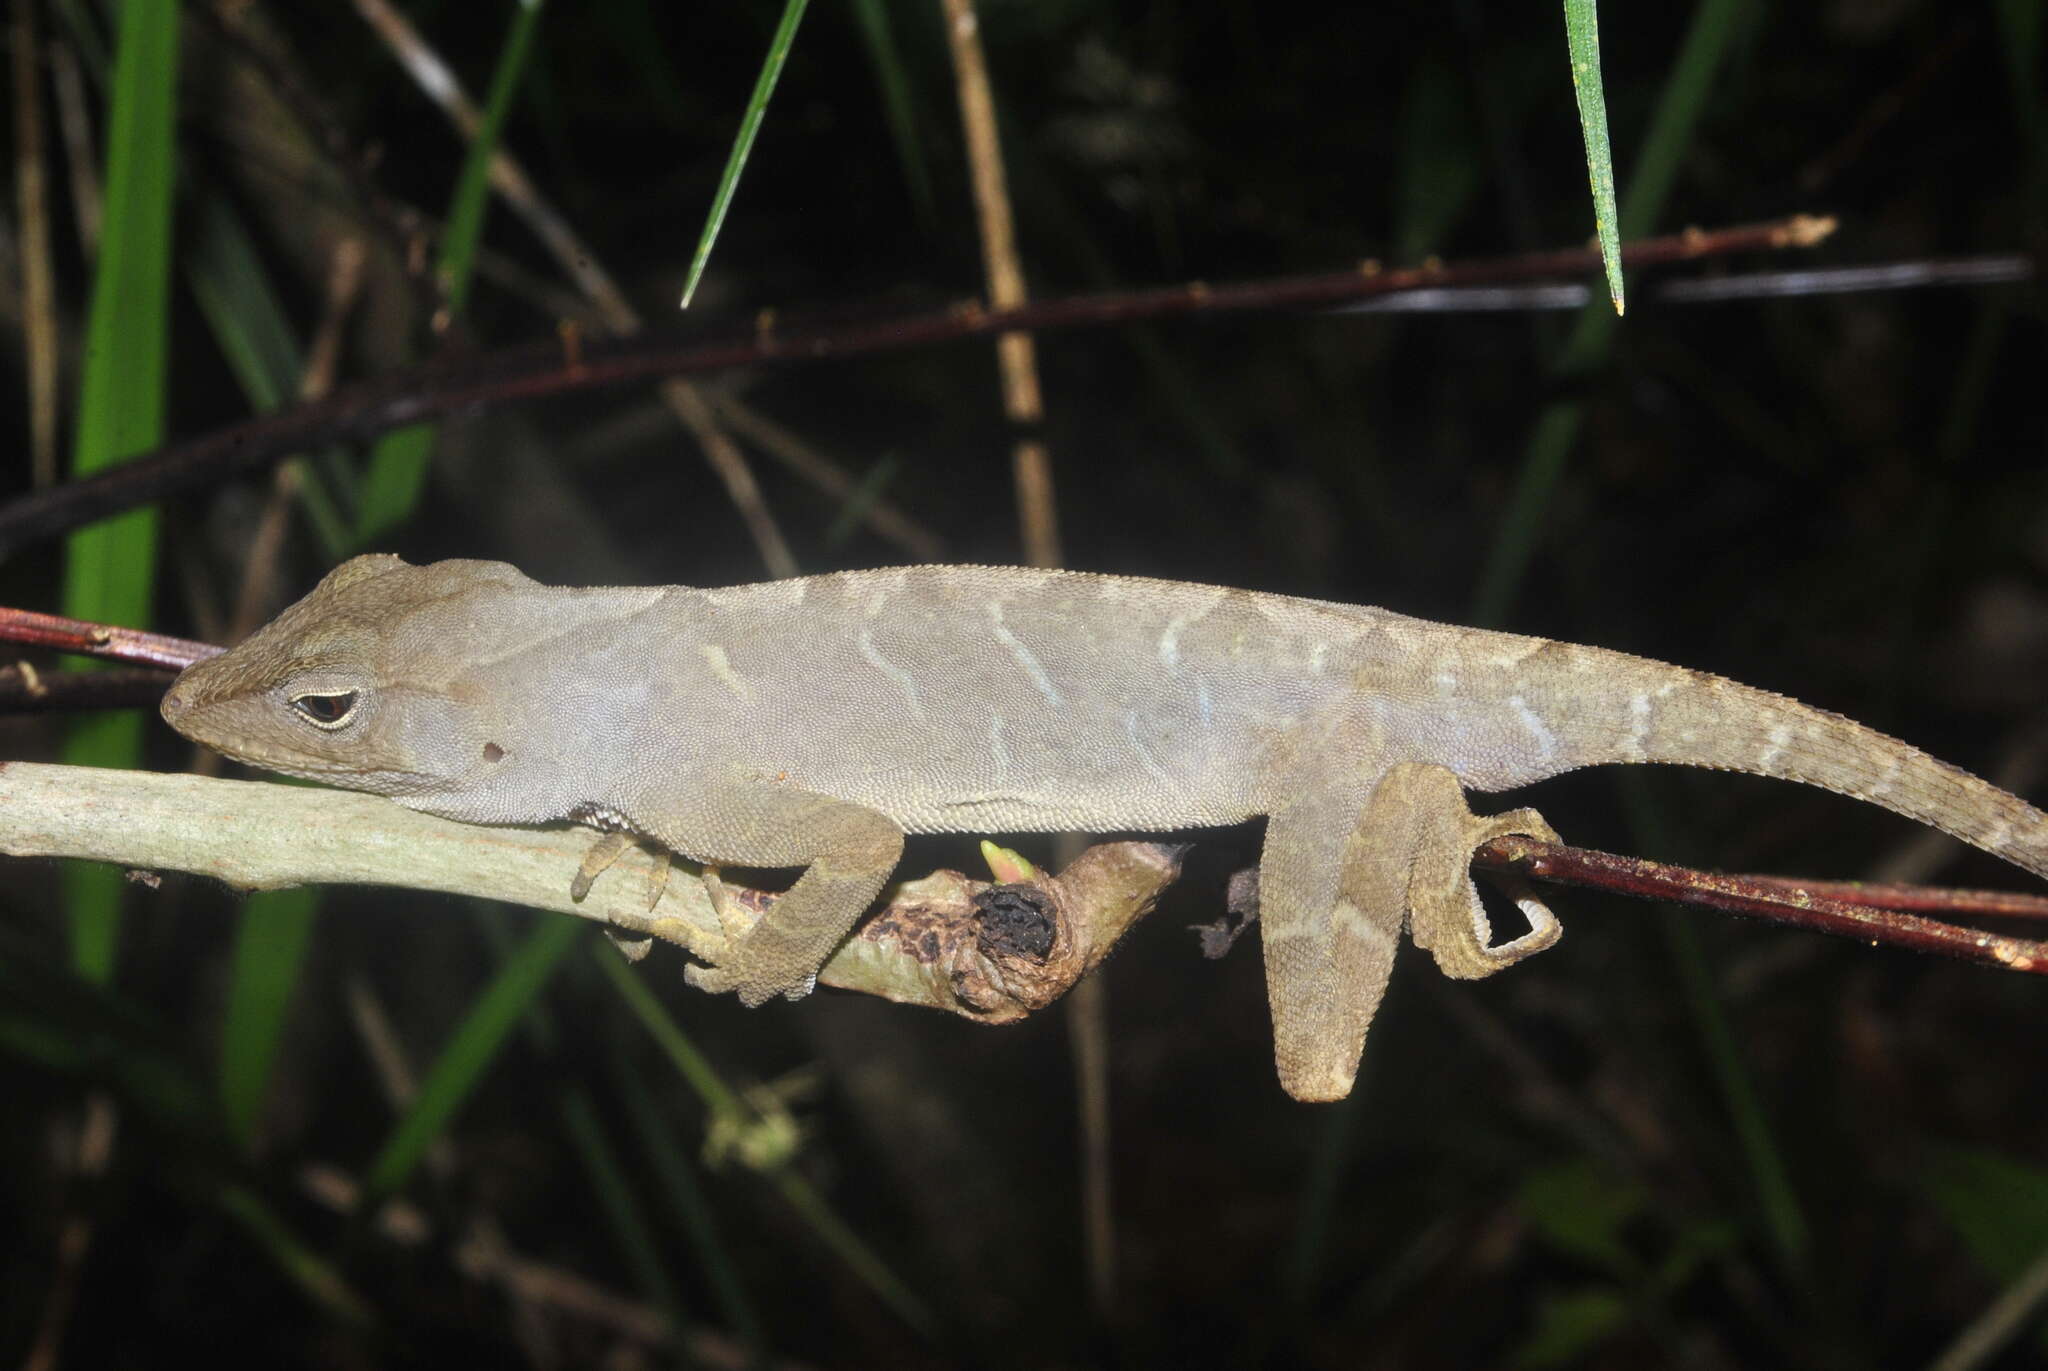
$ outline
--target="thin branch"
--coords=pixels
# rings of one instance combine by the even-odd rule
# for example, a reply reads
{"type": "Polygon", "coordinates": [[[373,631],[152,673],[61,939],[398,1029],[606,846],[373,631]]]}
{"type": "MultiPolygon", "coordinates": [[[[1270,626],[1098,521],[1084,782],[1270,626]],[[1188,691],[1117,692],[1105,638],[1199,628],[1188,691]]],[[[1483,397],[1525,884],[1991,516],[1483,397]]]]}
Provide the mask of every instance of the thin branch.
{"type": "MultiPolygon", "coordinates": [[[[396,1196],[385,1201],[372,1220],[381,1238],[402,1250],[416,1250],[437,1239],[446,1242],[455,1267],[470,1279],[501,1285],[507,1297],[587,1322],[613,1335],[652,1346],[671,1342],[677,1335],[662,1312],[651,1304],[629,1299],[585,1277],[516,1252],[497,1232],[480,1232],[476,1224],[461,1233],[435,1233],[435,1214],[396,1196]]],[[[298,1171],[298,1186],[307,1197],[344,1221],[358,1214],[362,1188],[357,1178],[333,1166],[310,1162],[298,1171]]],[[[708,1365],[742,1365],[745,1357],[714,1333],[688,1333],[699,1360],[708,1365]]]]}
{"type": "Polygon", "coordinates": [[[1777,890],[1795,901],[1814,895],[1854,906],[1960,917],[2048,919],[2048,897],[2018,892],[1939,887],[1891,882],[1808,880],[1747,873],[1741,879],[1754,883],[1759,890],[1777,890]]]}
{"type": "Polygon", "coordinates": [[[707,388],[706,395],[724,425],[786,468],[842,503],[861,498],[860,519],[878,536],[894,544],[915,560],[928,563],[944,560],[944,539],[890,502],[879,497],[862,499],[861,482],[792,430],[750,406],[724,388],[707,388]]]}
{"type": "Polygon", "coordinates": [[[446,304],[439,276],[430,269],[426,240],[437,228],[423,214],[384,193],[372,171],[372,160],[354,142],[352,135],[290,58],[258,31],[247,6],[227,0],[187,7],[236,58],[250,67],[342,178],[370,226],[384,241],[423,317],[436,317],[446,304]]]}
{"type": "Polygon", "coordinates": [[[74,220],[85,261],[91,264],[96,258],[104,207],[83,72],[75,50],[69,42],[54,41],[50,49],[54,92],[57,99],[60,132],[65,149],[74,220]]]}
{"type": "MultiPolygon", "coordinates": [[[[316,883],[372,884],[478,896],[591,919],[633,940],[624,950],[636,958],[656,935],[716,964],[731,937],[700,880],[668,875],[666,866],[637,851],[604,873],[579,904],[569,890],[593,842],[587,828],[466,825],[415,812],[376,796],[268,783],[0,761],[0,854],[18,857],[71,857],[207,875],[246,890],[316,883]]],[[[1092,846],[1057,876],[1020,870],[1008,853],[994,859],[1011,881],[998,885],[946,871],[898,886],[889,903],[833,955],[819,975],[822,983],[991,1023],[1014,1022],[1055,1002],[1100,961],[1177,877],[1186,847],[1124,841],[1092,846]]],[[[1639,894],[2033,974],[2048,974],[2048,943],[2003,937],[1812,897],[1797,902],[1749,889],[1742,880],[1510,837],[1480,849],[1476,862],[1534,878],[1639,894]]],[[[775,895],[727,886],[730,913],[757,918],[772,908],[775,895]]]]}
{"type": "MultiPolygon", "coordinates": [[[[290,513],[307,483],[317,480],[304,457],[294,457],[278,465],[248,546],[226,638],[237,643],[261,626],[275,606],[280,564],[290,526],[290,513]]],[[[366,251],[359,239],[345,238],[336,243],[331,254],[324,307],[299,378],[298,398],[312,402],[330,393],[338,369],[346,324],[355,309],[361,286],[366,251]]]]}
{"type": "Polygon", "coordinates": [[[138,669],[41,673],[25,662],[0,667],[0,716],[28,713],[55,713],[105,709],[154,708],[174,678],[165,671],[138,669]]]}
{"type": "Polygon", "coordinates": [[[102,625],[29,610],[0,608],[0,641],[47,647],[70,653],[131,664],[148,665],[177,670],[219,654],[224,650],[211,644],[115,626],[102,625]]]}
{"type": "MultiPolygon", "coordinates": [[[[21,857],[62,856],[212,876],[244,890],[319,883],[367,884],[471,895],[587,918],[634,939],[661,937],[714,964],[725,952],[728,934],[700,881],[680,872],[666,879],[650,911],[651,876],[662,868],[645,853],[631,853],[601,876],[580,904],[570,897],[570,886],[594,840],[592,831],[571,825],[542,828],[461,824],[414,812],[377,796],[285,785],[83,767],[0,762],[0,854],[21,857]]],[[[899,885],[889,903],[832,957],[820,974],[822,983],[991,1023],[1012,1022],[1051,1004],[1100,961],[1177,875],[1184,847],[1137,842],[1098,845],[1061,872],[998,885],[946,871],[899,885]]],[[[726,886],[737,911],[757,917],[774,906],[772,894],[726,886]]]]}
{"type": "Polygon", "coordinates": [[[28,366],[33,484],[38,488],[54,485],[58,474],[58,404],[60,344],[56,306],[42,100],[40,40],[37,35],[36,8],[40,0],[15,0],[12,31],[16,154],[17,215],[20,226],[24,341],[28,366]]]}
{"type": "MultiPolygon", "coordinates": [[[[311,446],[366,439],[403,425],[596,388],[732,369],[876,354],[1021,330],[1099,327],[1155,318],[1314,308],[1417,288],[1577,276],[1600,269],[1597,252],[1583,248],[1389,271],[1370,261],[1351,271],[1212,286],[1201,284],[1039,301],[1004,312],[971,303],[938,312],[883,317],[860,323],[785,328],[768,315],[744,333],[686,339],[647,336],[564,345],[561,339],[410,368],[339,390],[325,400],[259,416],[140,456],[94,476],[18,499],[0,509],[0,557],[89,522],[259,467],[311,446]]],[[[1796,216],[1771,223],[1642,240],[1623,249],[1631,267],[1741,252],[1809,246],[1832,232],[1833,220],[1796,216]]]]}
{"type": "Polygon", "coordinates": [[[1817,194],[1846,169],[1864,161],[1872,145],[1885,130],[1922,95],[1938,76],[1942,76],[1976,37],[1980,26],[1979,14],[1962,9],[1943,38],[1932,46],[1916,45],[1921,58],[1904,78],[1893,82],[1865,106],[1859,118],[1833,144],[1807,162],[1795,178],[1805,194],[1817,194]]]}
{"type": "Polygon", "coordinates": [[[2048,1304],[2048,1246],[2043,1246],[1985,1310],[1959,1333],[1929,1367],[1929,1371],[1971,1371],[1990,1362],[2015,1339],[2025,1332],[2037,1313],[2048,1304]]]}
{"type": "MultiPolygon", "coordinates": [[[[973,0],[941,0],[971,173],[989,305],[995,312],[1015,312],[1030,299],[1016,248],[1015,231],[990,85],[973,0]]],[[[997,335],[997,353],[1005,414],[1017,436],[1013,441],[1012,468],[1027,563],[1041,567],[1055,567],[1062,563],[1049,455],[1036,431],[1043,421],[1044,409],[1032,333],[1015,328],[997,335]]]]}
{"type": "MultiPolygon", "coordinates": [[[[1839,267],[1741,273],[1660,282],[1648,294],[1657,305],[1697,305],[1749,300],[2023,283],[2032,279],[2036,271],[2033,257],[2006,253],[1944,259],[1920,259],[1839,267]]],[[[1577,282],[1527,285],[1426,288],[1339,307],[1331,313],[1386,313],[1449,314],[1579,310],[1594,296],[1591,288],[1577,282]]]]}
{"type": "Polygon", "coordinates": [[[2048,941],[2021,939],[1945,923],[1900,911],[1875,908],[1815,892],[1814,884],[1714,873],[1518,837],[1493,840],[1475,853],[1475,864],[1550,882],[1592,888],[1759,918],[1772,922],[1924,953],[1933,953],[2030,974],[2048,975],[2048,941]]]}
{"type": "MultiPolygon", "coordinates": [[[[610,326],[624,333],[639,328],[639,317],[596,255],[532,182],[519,162],[500,144],[490,163],[490,182],[588,298],[598,305],[610,326]]],[[[407,18],[385,0],[356,0],[357,13],[391,52],[419,90],[438,106],[464,141],[473,141],[482,125],[483,111],[468,94],[460,79],[411,24],[407,18]]]]}
{"type": "MultiPolygon", "coordinates": [[[[534,184],[521,165],[501,144],[493,151],[489,168],[491,185],[551,253],[558,265],[598,308],[608,327],[622,337],[642,332],[643,320],[601,265],[600,259],[534,184]]],[[[743,454],[721,428],[710,407],[694,386],[671,375],[661,387],[662,398],[695,440],[732,501],[771,576],[779,578],[797,575],[798,567],[743,454]]],[[[438,105],[465,141],[475,138],[483,116],[453,71],[403,16],[385,0],[354,0],[359,14],[386,44],[423,92],[438,105]]]]}
{"type": "Polygon", "coordinates": [[[697,441],[749,533],[771,577],[780,579],[798,575],[799,569],[793,553],[770,512],[749,463],[719,423],[698,386],[672,376],[661,383],[660,392],[665,403],[697,441]]]}
{"type": "MultiPolygon", "coordinates": [[[[997,311],[1014,311],[1028,302],[1029,295],[1019,255],[995,109],[974,0],[940,0],[970,166],[989,305],[997,311]]],[[[1089,1292],[1097,1317],[1107,1323],[1116,1311],[1116,1254],[1112,1185],[1106,979],[1098,976],[1082,983],[1066,1003],[1066,1019],[1072,1043],[1084,1182],[1081,1205],[1089,1292]]],[[[1012,475],[1025,562],[1038,567],[1058,567],[1063,561],[1050,454],[1041,434],[1045,412],[1033,333],[1012,329],[997,336],[996,350],[1005,416],[1012,429],[1012,475]]],[[[1084,841],[1078,834],[1062,834],[1058,840],[1063,850],[1084,841]]]]}

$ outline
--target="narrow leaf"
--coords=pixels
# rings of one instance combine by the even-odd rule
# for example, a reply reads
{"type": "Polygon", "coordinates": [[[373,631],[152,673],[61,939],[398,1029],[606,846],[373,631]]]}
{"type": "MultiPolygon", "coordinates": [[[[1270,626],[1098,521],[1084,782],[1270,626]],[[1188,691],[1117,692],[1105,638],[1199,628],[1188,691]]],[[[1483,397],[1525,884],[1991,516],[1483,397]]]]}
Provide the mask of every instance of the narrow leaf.
{"type": "MultiPolygon", "coordinates": [[[[1620,226],[1624,240],[1645,235],[1658,220],[1717,74],[1748,26],[1755,0],[1700,0],[1677,58],[1665,81],[1621,203],[1620,226]]],[[[1480,627],[1502,623],[1543,530],[1551,498],[1568,464],[1585,411],[1577,399],[1554,401],[1539,417],[1525,452],[1513,496],[1480,578],[1471,620],[1480,627]]],[[[1565,376],[1584,375],[1607,358],[1617,315],[1590,304],[1581,314],[1554,370],[1565,376]]]]}
{"type": "Polygon", "coordinates": [[[785,0],[785,7],[760,74],[750,98],[691,265],[679,307],[688,308],[708,262],[708,258],[730,206],[742,168],[746,164],[768,104],[783,67],[808,0],[785,0]]]}
{"type": "MultiPolygon", "coordinates": [[[[542,8],[542,0],[521,0],[496,65],[481,124],[471,141],[453,194],[437,257],[436,270],[452,312],[459,315],[464,308],[490,192],[489,171],[497,150],[499,136],[527,65],[542,8]]],[[[411,516],[424,490],[438,428],[423,424],[389,432],[373,447],[361,487],[356,530],[357,547],[374,544],[411,516]]]]}
{"type": "Polygon", "coordinates": [[[468,149],[438,249],[437,270],[451,311],[460,316],[465,306],[474,260],[490,198],[489,177],[504,125],[527,66],[544,0],[521,0],[498,59],[480,126],[468,149]]]}
{"type": "Polygon", "coordinates": [[[1624,312],[1623,280],[1620,253],[1619,220],[1599,52],[1597,0],[1563,0],[1569,57],[1585,147],[1594,207],[1596,232],[1614,310],[1618,316],[1624,312]]]}
{"type": "Polygon", "coordinates": [[[253,1145],[284,1025],[311,938],[319,896],[315,887],[300,887],[253,896],[242,911],[235,948],[220,1051],[220,1090],[230,1129],[245,1148],[253,1145]]]}
{"type": "Polygon", "coordinates": [[[581,919],[553,915],[539,918],[527,938],[501,966],[492,983],[471,1004],[467,1014],[428,1073],[410,1109],[394,1129],[368,1172],[362,1203],[366,1213],[405,1184],[429,1144],[441,1132],[493,1062],[507,1034],[545,986],[583,928],[581,919]]]}
{"type": "Polygon", "coordinates": [[[936,215],[932,179],[918,124],[908,73],[890,27],[887,9],[883,0],[852,0],[852,5],[882,97],[885,113],[916,211],[927,224],[934,222],[936,215]]]}
{"type": "MultiPolygon", "coordinates": [[[[94,275],[73,466],[74,476],[89,475],[156,446],[162,440],[168,363],[168,313],[179,12],[176,5],[135,3],[121,6],[107,129],[105,227],[94,275]]],[[[69,540],[63,613],[103,623],[145,627],[150,604],[156,533],[155,513],[144,508],[81,529],[69,540]]],[[[112,980],[123,875],[110,865],[72,864],[64,875],[74,963],[81,976],[102,983],[112,980]]],[[[133,712],[87,719],[71,732],[64,760],[79,765],[133,766],[139,758],[143,719],[133,712]]]]}

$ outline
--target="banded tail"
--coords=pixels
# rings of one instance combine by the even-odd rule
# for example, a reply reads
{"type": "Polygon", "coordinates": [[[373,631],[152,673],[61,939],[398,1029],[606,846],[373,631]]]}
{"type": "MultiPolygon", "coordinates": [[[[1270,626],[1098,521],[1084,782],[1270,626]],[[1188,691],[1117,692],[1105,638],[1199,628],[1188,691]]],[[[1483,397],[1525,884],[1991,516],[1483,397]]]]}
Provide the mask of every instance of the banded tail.
{"type": "Polygon", "coordinates": [[[1561,748],[1580,765],[1626,762],[1654,762],[1723,769],[1800,782],[1867,802],[1921,822],[2048,880],[2048,814],[1989,782],[1848,718],[1717,676],[1598,649],[1559,644],[1543,683],[1555,692],[1552,718],[1567,719],[1561,748]]]}

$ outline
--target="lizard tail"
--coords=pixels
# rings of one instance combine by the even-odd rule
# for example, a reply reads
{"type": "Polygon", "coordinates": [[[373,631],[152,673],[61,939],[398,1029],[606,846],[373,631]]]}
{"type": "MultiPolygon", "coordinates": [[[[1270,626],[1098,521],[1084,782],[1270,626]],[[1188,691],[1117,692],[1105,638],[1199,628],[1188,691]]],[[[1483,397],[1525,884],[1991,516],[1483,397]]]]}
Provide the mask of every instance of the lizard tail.
{"type": "Polygon", "coordinates": [[[1574,662],[1557,684],[1577,694],[1580,705],[1565,717],[1610,720],[1612,737],[1573,739],[1590,762],[1655,762],[1717,768],[1800,782],[1876,805],[1930,826],[2048,880],[2048,814],[1985,780],[1848,718],[1720,677],[1630,657],[1627,671],[1599,670],[1592,662],[1574,662]],[[1632,685],[1604,710],[1585,708],[1586,683],[1603,678],[1632,685]]]}

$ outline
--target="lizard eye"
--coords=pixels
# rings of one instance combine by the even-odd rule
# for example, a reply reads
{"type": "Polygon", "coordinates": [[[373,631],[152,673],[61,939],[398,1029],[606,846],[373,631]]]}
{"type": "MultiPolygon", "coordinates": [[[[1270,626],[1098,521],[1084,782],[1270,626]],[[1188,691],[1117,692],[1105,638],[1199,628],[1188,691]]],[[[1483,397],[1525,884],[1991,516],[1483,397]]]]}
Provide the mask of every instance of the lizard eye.
{"type": "Polygon", "coordinates": [[[326,730],[338,729],[347,723],[355,711],[358,700],[358,692],[351,690],[331,693],[306,693],[291,698],[290,704],[304,719],[319,728],[326,730]]]}

